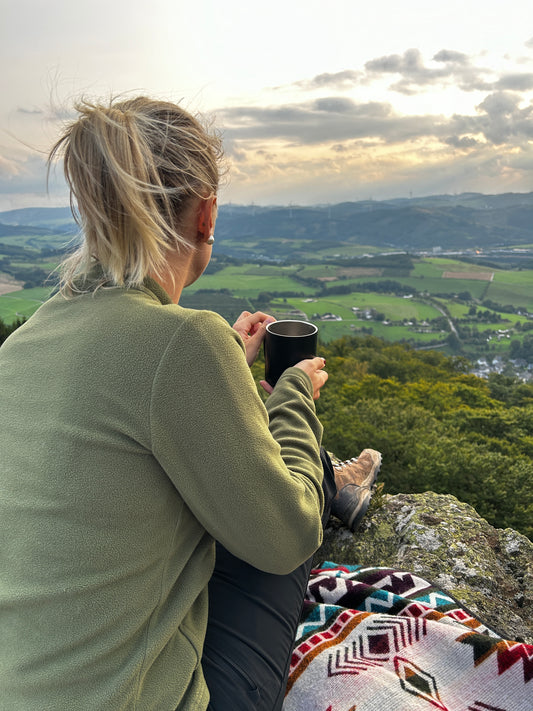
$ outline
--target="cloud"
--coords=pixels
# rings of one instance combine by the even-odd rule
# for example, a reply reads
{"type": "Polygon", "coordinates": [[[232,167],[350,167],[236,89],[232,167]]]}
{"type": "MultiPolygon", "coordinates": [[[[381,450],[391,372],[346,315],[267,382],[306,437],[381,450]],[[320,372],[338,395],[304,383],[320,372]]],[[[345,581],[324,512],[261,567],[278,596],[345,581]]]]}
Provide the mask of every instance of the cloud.
{"type": "Polygon", "coordinates": [[[3,183],[12,180],[14,176],[20,175],[21,171],[21,167],[19,162],[8,157],[0,154],[0,189],[3,183]]]}
{"type": "Polygon", "coordinates": [[[73,120],[77,117],[77,113],[72,106],[61,105],[59,102],[51,101],[45,105],[29,107],[25,106],[19,106],[14,112],[21,117],[34,118],[39,118],[44,119],[49,122],[55,122],[62,123],[73,120]]]}
{"type": "Polygon", "coordinates": [[[504,75],[494,84],[494,88],[515,91],[527,91],[533,89],[533,73],[516,73],[504,75]]]}
{"type": "MultiPolygon", "coordinates": [[[[305,91],[321,90],[348,91],[357,86],[370,86],[384,79],[392,79],[388,89],[409,97],[436,87],[454,87],[466,92],[494,91],[498,90],[525,91],[533,90],[533,73],[506,73],[499,76],[497,71],[489,66],[483,66],[475,62],[473,57],[453,49],[444,48],[435,53],[428,63],[418,48],[409,48],[401,54],[392,54],[373,58],[364,63],[363,70],[349,69],[334,73],[322,73],[311,78],[297,81],[290,85],[305,91]]],[[[533,37],[524,44],[533,49],[533,37]]]]}
{"type": "Polygon", "coordinates": [[[479,126],[488,142],[498,145],[509,143],[515,145],[525,143],[533,138],[533,104],[520,108],[521,96],[510,92],[496,92],[487,96],[477,107],[480,112],[479,126]]]}
{"type": "Polygon", "coordinates": [[[442,49],[432,57],[437,66],[433,67],[426,66],[420,50],[411,47],[402,54],[393,54],[371,59],[364,64],[364,71],[349,69],[334,73],[322,73],[310,79],[296,81],[293,85],[303,90],[326,89],[346,90],[359,85],[367,85],[387,75],[399,75],[400,79],[391,86],[392,89],[401,93],[410,94],[414,93],[422,87],[438,83],[445,83],[453,80],[471,88],[486,87],[480,76],[489,70],[473,67],[467,54],[453,50],[442,49]]]}
{"type": "Polygon", "coordinates": [[[11,201],[15,198],[15,202],[20,202],[19,196],[27,196],[25,204],[38,206],[52,203],[63,205],[67,205],[69,201],[68,192],[61,170],[52,170],[48,190],[46,184],[46,156],[35,153],[26,153],[20,158],[4,154],[0,154],[0,209],[8,209],[12,206],[11,201]]]}
{"type": "Polygon", "coordinates": [[[509,92],[497,92],[487,96],[479,105],[478,107],[487,113],[490,117],[495,118],[506,116],[510,116],[516,112],[518,108],[519,98],[517,95],[509,92]]]}
{"type": "MultiPolygon", "coordinates": [[[[518,71],[520,62],[489,65],[489,55],[469,54],[446,47],[425,56],[419,49],[411,47],[400,53],[375,56],[357,66],[304,78],[282,88],[291,101],[283,102],[281,93],[269,94],[269,104],[253,104],[249,97],[239,105],[228,105],[214,112],[223,132],[225,149],[232,166],[230,174],[231,200],[247,195],[258,201],[258,195],[287,196],[287,200],[322,201],[326,189],[329,199],[355,199],[357,186],[371,189],[376,197],[402,194],[407,183],[414,191],[419,184],[425,192],[471,189],[530,189],[533,152],[529,142],[533,140],[533,73],[518,71]],[[424,94],[420,102],[388,94],[386,87],[405,96],[424,94]],[[450,107],[460,106],[452,116],[445,113],[450,107]]],[[[7,194],[44,192],[44,163],[36,160],[12,161],[7,154],[0,156],[0,190],[7,194]]],[[[73,111],[47,105],[27,106],[21,104],[15,112],[18,125],[45,125],[49,131],[58,123],[73,118],[73,111]]],[[[533,50],[533,37],[524,44],[533,50]]]]}
{"type": "Polygon", "coordinates": [[[342,97],[328,97],[326,98],[318,99],[312,103],[314,107],[317,111],[322,111],[330,113],[350,113],[357,107],[353,100],[342,97]]]}
{"type": "Polygon", "coordinates": [[[469,149],[479,144],[479,141],[471,136],[461,136],[453,135],[455,136],[450,136],[444,139],[445,143],[456,148],[463,149],[469,149]]]}
{"type": "Polygon", "coordinates": [[[409,140],[422,135],[441,135],[442,117],[428,116],[402,116],[396,113],[390,104],[383,102],[371,102],[359,103],[345,97],[329,97],[313,101],[275,107],[259,107],[241,106],[217,110],[217,116],[224,126],[223,133],[232,143],[242,144],[251,141],[275,140],[302,145],[312,145],[364,138],[378,138],[382,141],[395,142],[409,140]]]}
{"type": "Polygon", "coordinates": [[[443,142],[436,143],[428,139],[411,146],[400,144],[389,146],[366,140],[358,140],[331,145],[329,153],[304,147],[290,146],[279,151],[275,162],[254,162],[251,153],[249,164],[240,164],[233,181],[231,200],[235,202],[253,202],[267,204],[292,201],[307,204],[372,198],[379,199],[397,197],[410,194],[425,195],[467,191],[494,193],[530,190],[530,177],[533,164],[533,151],[521,150],[511,154],[497,147],[480,141],[476,149],[457,148],[443,142]]]}
{"type": "Polygon", "coordinates": [[[294,82],[292,86],[307,91],[327,89],[345,91],[358,86],[367,86],[383,78],[397,77],[389,88],[396,92],[406,95],[413,95],[433,86],[458,86],[464,91],[475,91],[492,90],[496,88],[521,89],[530,88],[530,74],[513,74],[501,78],[502,84],[498,87],[496,78],[492,69],[475,65],[467,54],[456,50],[443,48],[434,54],[431,60],[432,65],[426,63],[420,50],[416,48],[409,48],[401,54],[386,55],[369,60],[364,65],[363,70],[349,69],[334,73],[322,73],[310,79],[304,79],[294,82]]]}
{"type": "Polygon", "coordinates": [[[441,50],[433,56],[433,60],[438,62],[453,63],[462,65],[469,64],[469,59],[467,55],[458,51],[442,49],[444,50],[441,50]]]}
{"type": "Polygon", "coordinates": [[[23,107],[18,107],[16,111],[21,114],[26,115],[43,115],[44,113],[43,109],[37,108],[30,109],[23,107]]]}
{"type": "Polygon", "coordinates": [[[533,136],[533,103],[524,104],[520,92],[496,91],[487,95],[472,114],[456,114],[449,117],[441,115],[401,115],[385,102],[357,102],[347,97],[334,96],[282,106],[260,107],[239,106],[217,112],[224,125],[224,135],[231,141],[232,149],[247,146],[249,150],[257,143],[273,141],[281,145],[317,146],[321,145],[336,146],[335,151],[340,153],[345,142],[357,140],[369,140],[388,145],[431,139],[455,149],[477,150],[487,143],[497,145],[508,143],[512,146],[526,144],[533,136]]]}
{"type": "Polygon", "coordinates": [[[237,106],[216,112],[224,125],[224,136],[238,153],[238,172],[234,175],[241,195],[262,195],[265,202],[276,190],[278,195],[290,190],[291,199],[306,202],[328,199],[358,199],[354,192],[361,185],[376,196],[388,197],[404,193],[406,184],[416,191],[418,185],[424,193],[472,190],[495,192],[530,189],[530,171],[533,166],[533,104],[526,93],[533,80],[530,74],[507,74],[489,77],[489,70],[474,66],[466,54],[444,49],[434,55],[435,68],[426,66],[420,53],[414,50],[373,60],[364,67],[378,78],[396,75],[415,91],[427,85],[450,82],[456,87],[460,80],[469,92],[483,86],[485,95],[471,110],[451,115],[420,113],[402,114],[386,101],[356,101],[351,91],[332,92],[327,96],[286,104],[263,106],[237,106]]]}
{"type": "MultiPolygon", "coordinates": [[[[413,88],[441,81],[453,75],[455,71],[455,67],[441,66],[434,68],[428,68],[424,64],[421,52],[417,49],[408,49],[401,55],[397,54],[380,57],[366,62],[364,66],[368,74],[375,77],[390,74],[399,74],[401,79],[392,86],[395,90],[404,93],[411,93],[413,88]]],[[[447,65],[449,60],[440,59],[438,63],[447,65]]]]}
{"type": "Polygon", "coordinates": [[[401,55],[396,54],[385,56],[371,60],[365,63],[365,68],[368,72],[375,73],[390,73],[413,74],[418,74],[423,70],[422,55],[418,49],[408,49],[401,55]]]}
{"type": "Polygon", "coordinates": [[[362,76],[362,72],[353,70],[344,70],[336,73],[322,73],[309,80],[302,80],[294,83],[294,86],[298,86],[305,89],[327,88],[332,89],[345,89],[356,85],[362,76]]]}
{"type": "Polygon", "coordinates": [[[433,56],[432,60],[437,66],[427,66],[424,62],[421,52],[417,49],[408,49],[402,55],[396,54],[377,58],[366,62],[365,69],[369,79],[377,79],[391,74],[400,76],[399,80],[391,85],[389,89],[408,95],[412,95],[427,87],[437,85],[457,85],[464,91],[483,90],[493,88],[493,84],[487,81],[484,77],[491,74],[491,70],[473,65],[470,58],[465,54],[454,50],[442,49],[433,56]]]}

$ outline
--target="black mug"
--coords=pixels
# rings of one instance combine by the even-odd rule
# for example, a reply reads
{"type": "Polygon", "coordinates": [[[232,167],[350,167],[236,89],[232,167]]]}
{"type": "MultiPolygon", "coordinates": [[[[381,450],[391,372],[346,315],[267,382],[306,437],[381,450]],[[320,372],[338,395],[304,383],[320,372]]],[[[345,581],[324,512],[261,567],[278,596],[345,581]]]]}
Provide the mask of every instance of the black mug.
{"type": "Polygon", "coordinates": [[[267,325],[264,343],[265,367],[265,380],[273,387],[283,372],[288,368],[307,358],[312,358],[316,356],[318,337],[318,327],[309,322],[296,320],[280,320],[267,325]]]}

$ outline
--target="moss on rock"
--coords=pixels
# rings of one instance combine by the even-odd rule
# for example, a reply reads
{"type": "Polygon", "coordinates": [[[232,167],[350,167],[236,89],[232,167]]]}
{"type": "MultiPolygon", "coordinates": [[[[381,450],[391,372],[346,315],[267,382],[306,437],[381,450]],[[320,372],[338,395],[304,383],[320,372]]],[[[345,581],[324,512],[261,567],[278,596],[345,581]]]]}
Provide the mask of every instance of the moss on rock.
{"type": "Polygon", "coordinates": [[[403,494],[383,496],[383,506],[371,508],[357,533],[353,534],[333,517],[325,531],[323,544],[315,556],[315,563],[331,560],[339,563],[384,566],[416,573],[448,592],[475,615],[504,637],[533,643],[533,542],[512,529],[495,529],[469,505],[461,502],[453,496],[426,492],[422,494],[403,494]]]}

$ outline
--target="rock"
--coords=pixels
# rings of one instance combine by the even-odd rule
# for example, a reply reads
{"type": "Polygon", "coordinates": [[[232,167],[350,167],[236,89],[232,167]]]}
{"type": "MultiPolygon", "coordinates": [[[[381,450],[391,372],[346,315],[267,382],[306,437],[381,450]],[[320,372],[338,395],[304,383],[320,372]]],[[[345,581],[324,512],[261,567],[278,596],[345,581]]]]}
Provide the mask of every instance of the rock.
{"type": "Polygon", "coordinates": [[[513,529],[497,529],[481,518],[473,508],[452,496],[428,492],[421,494],[376,495],[377,505],[372,506],[355,535],[332,516],[325,531],[323,544],[314,556],[315,565],[327,559],[338,563],[384,566],[416,573],[448,592],[473,614],[503,637],[508,639],[533,643],[533,542],[513,529]]]}

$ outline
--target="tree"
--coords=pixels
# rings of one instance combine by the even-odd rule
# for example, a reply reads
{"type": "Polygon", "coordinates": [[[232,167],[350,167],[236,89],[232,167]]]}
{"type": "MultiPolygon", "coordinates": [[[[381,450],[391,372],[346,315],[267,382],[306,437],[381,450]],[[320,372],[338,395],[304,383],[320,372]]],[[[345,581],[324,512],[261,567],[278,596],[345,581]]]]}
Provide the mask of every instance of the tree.
{"type": "Polygon", "coordinates": [[[1,318],[0,320],[0,344],[2,344],[12,332],[13,332],[26,321],[25,317],[21,318],[17,318],[13,323],[9,325],[5,323],[1,318]]]}
{"type": "Polygon", "coordinates": [[[317,410],[324,426],[323,445],[342,458],[354,457],[364,447],[373,447],[383,453],[382,479],[388,493],[433,491],[452,494],[474,507],[495,526],[510,526],[533,537],[533,498],[530,483],[533,469],[533,386],[505,376],[494,376],[488,381],[465,372],[465,360],[461,357],[448,357],[436,351],[416,351],[402,345],[386,343],[377,338],[346,337],[321,348],[321,353],[326,357],[329,379],[317,403],[317,410]]]}

